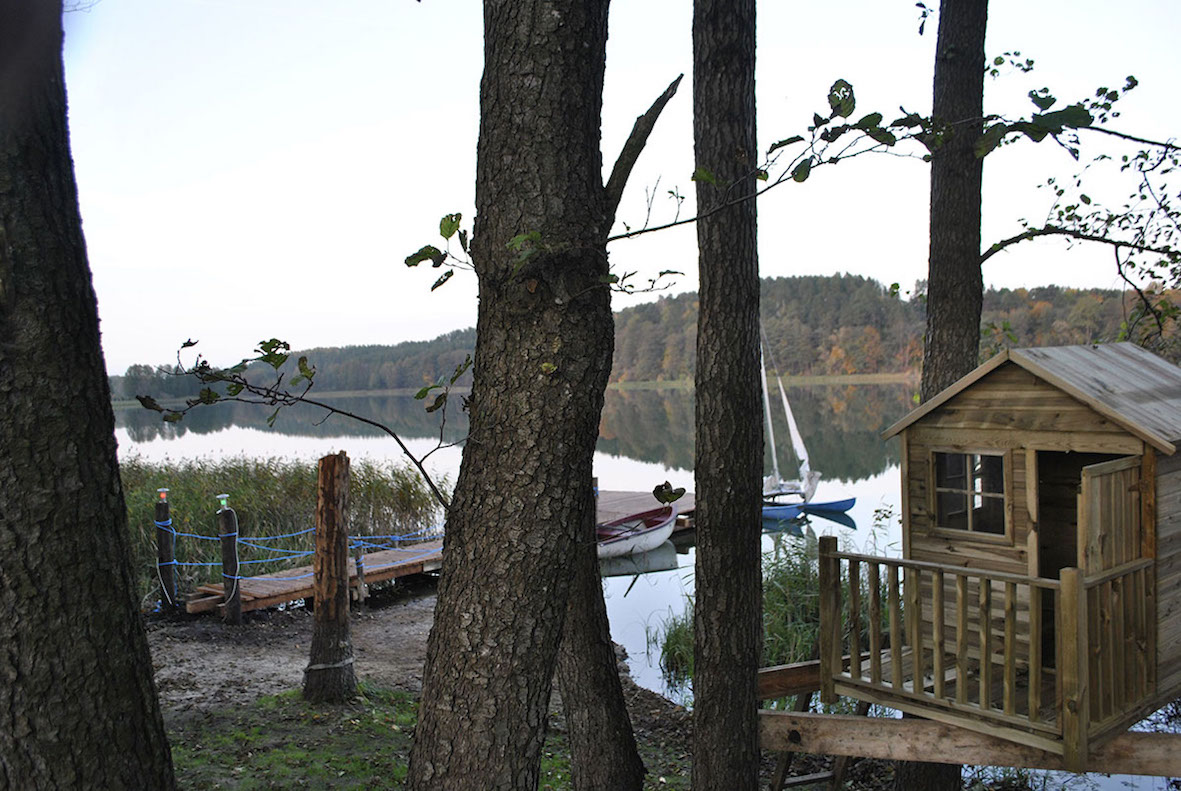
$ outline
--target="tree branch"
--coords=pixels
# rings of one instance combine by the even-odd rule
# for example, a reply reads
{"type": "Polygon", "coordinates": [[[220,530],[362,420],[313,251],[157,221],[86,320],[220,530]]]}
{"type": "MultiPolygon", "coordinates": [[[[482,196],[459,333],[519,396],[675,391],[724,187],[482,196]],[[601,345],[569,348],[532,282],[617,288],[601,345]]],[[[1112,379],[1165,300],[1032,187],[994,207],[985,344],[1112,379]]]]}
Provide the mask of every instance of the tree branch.
{"type": "Polygon", "coordinates": [[[1079,127],[1079,130],[1092,131],[1129,141],[1160,148],[1166,150],[1180,150],[1181,146],[1172,142],[1162,142],[1144,138],[1093,125],[1091,126],[1079,127]]]}
{"type": "Polygon", "coordinates": [[[605,188],[607,200],[606,228],[609,230],[614,223],[618,207],[627,181],[664,107],[676,92],[683,75],[681,74],[671,82],[667,89],[658,97],[647,112],[637,118],[632,130],[614,166],[605,188]]]}
{"type": "Polygon", "coordinates": [[[1141,243],[1126,241],[1051,225],[1029,229],[1022,233],[993,244],[980,258],[981,265],[994,255],[1010,246],[1023,241],[1043,236],[1055,235],[1064,236],[1081,241],[1087,241],[1107,244],[1117,248],[1124,247],[1141,252],[1146,252],[1169,256],[1176,256],[1179,251],[1174,248],[1153,246],[1141,243]]]}

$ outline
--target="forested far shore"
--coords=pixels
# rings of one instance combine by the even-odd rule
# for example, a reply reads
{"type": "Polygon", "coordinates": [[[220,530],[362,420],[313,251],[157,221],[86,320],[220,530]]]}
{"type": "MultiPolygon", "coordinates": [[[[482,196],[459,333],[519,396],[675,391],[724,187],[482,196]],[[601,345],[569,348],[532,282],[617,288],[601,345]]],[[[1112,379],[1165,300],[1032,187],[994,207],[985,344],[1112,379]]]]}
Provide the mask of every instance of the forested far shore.
{"type": "MultiPolygon", "coordinates": [[[[840,275],[764,278],[759,305],[768,344],[767,366],[785,375],[808,376],[915,372],[921,363],[925,313],[925,287],[920,282],[911,293],[901,293],[865,276],[840,275]]],[[[988,289],[983,300],[981,358],[986,358],[1005,347],[1047,346],[1118,340],[1135,296],[1116,290],[1084,289],[1047,286],[1029,289],[988,289]]],[[[475,348],[475,329],[471,328],[449,332],[431,340],[382,345],[313,348],[300,351],[316,369],[316,391],[371,391],[418,388],[449,376],[475,348]]],[[[618,310],[615,315],[615,347],[612,383],[692,381],[696,360],[697,293],[689,292],[618,310]]],[[[159,398],[194,396],[197,388],[189,378],[174,375],[175,365],[136,364],[110,379],[113,399],[150,395],[159,398]]],[[[470,386],[470,371],[456,384],[470,386]]]]}

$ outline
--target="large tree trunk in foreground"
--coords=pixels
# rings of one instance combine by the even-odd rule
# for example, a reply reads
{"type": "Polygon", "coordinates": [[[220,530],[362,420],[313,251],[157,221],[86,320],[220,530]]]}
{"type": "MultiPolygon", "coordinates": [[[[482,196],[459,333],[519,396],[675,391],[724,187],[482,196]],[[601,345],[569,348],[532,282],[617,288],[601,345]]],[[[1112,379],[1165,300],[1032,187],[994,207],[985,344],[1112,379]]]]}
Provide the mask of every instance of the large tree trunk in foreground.
{"type": "Polygon", "coordinates": [[[126,514],[117,465],[113,415],[99,339],[96,301],[89,272],[68,143],[61,49],[61,4],[50,0],[0,0],[0,527],[0,789],[173,789],[172,765],[155,692],[146,638],[137,608],[130,569],[126,514]]]}
{"type": "Polygon", "coordinates": [[[645,768],[638,754],[633,731],[622,693],[614,649],[610,636],[595,543],[593,494],[588,487],[585,495],[591,502],[585,517],[573,564],[569,604],[559,658],[559,678],[570,743],[573,785],[576,791],[639,791],[643,784],[645,768]]]}
{"type": "Polygon", "coordinates": [[[606,234],[599,133],[608,4],[605,0],[487,0],[485,7],[485,70],[481,85],[481,119],[476,191],[477,216],[472,250],[480,291],[474,382],[469,403],[470,433],[448,518],[444,559],[408,783],[410,789],[535,789],[548,700],[566,610],[574,549],[588,514],[592,459],[611,356],[612,332],[604,241],[606,234]],[[537,253],[518,267],[507,245],[517,234],[540,233],[537,253]]]}
{"type": "MultiPolygon", "coordinates": [[[[941,0],[934,79],[933,120],[948,125],[951,130],[943,145],[931,153],[930,245],[926,336],[921,387],[921,401],[926,401],[977,367],[983,292],[980,258],[983,160],[975,155],[975,145],[982,133],[985,31],[987,20],[987,0],[941,0]]],[[[898,762],[895,769],[895,788],[899,791],[945,791],[962,788],[962,767],[954,764],[898,762]]]]}
{"type": "Polygon", "coordinates": [[[945,0],[941,2],[934,76],[933,119],[948,126],[949,132],[943,144],[931,153],[930,238],[926,339],[920,396],[925,402],[977,366],[983,293],[981,266],[981,195],[983,160],[975,155],[975,145],[982,133],[985,29],[987,20],[987,0],[945,0]]]}
{"type": "MultiPolygon", "coordinates": [[[[700,279],[696,382],[696,563],[693,784],[695,791],[756,789],[759,760],[756,677],[762,636],[760,529],[762,434],[758,317],[759,289],[756,241],[756,201],[751,198],[697,221],[700,279]]],[[[755,4],[753,0],[696,0],[693,10],[695,164],[715,175],[717,185],[697,180],[698,212],[702,215],[727,200],[755,194],[757,151],[754,90],[755,4]]]]}

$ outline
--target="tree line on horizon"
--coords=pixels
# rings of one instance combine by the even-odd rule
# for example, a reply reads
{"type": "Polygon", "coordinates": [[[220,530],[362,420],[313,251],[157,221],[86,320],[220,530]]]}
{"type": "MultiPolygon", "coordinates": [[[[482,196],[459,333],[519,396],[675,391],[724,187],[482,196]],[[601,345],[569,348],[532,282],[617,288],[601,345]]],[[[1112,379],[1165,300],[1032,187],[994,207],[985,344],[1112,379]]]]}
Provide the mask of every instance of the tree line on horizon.
{"type": "MultiPolygon", "coordinates": [[[[760,310],[768,347],[767,367],[785,375],[828,375],[916,372],[921,364],[925,313],[925,284],[920,282],[907,297],[871,278],[849,274],[763,278],[760,310]]],[[[1028,289],[990,289],[985,292],[981,332],[981,355],[984,359],[1005,347],[1053,346],[1118,340],[1133,298],[1116,289],[1078,289],[1052,285],[1028,289]]],[[[465,328],[427,340],[395,344],[313,348],[302,352],[317,369],[316,384],[318,391],[367,391],[420,388],[450,374],[475,348],[475,328],[465,328]]],[[[611,382],[659,382],[692,380],[696,363],[697,293],[688,292],[621,309],[615,315],[615,347],[611,382]]],[[[155,397],[192,397],[196,391],[190,378],[175,375],[176,366],[136,364],[111,379],[112,397],[123,400],[149,394],[155,397]]],[[[470,386],[470,371],[456,383],[460,386],[470,386]]]]}

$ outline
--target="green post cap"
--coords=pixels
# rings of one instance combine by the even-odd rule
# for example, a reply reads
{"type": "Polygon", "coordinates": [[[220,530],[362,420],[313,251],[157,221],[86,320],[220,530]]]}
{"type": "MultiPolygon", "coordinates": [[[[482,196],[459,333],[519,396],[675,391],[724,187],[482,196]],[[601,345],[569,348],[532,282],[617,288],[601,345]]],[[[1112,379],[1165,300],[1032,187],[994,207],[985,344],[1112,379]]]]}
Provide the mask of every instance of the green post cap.
{"type": "Polygon", "coordinates": [[[222,508],[228,508],[228,494],[219,494],[214,496],[218,499],[222,508]]]}

